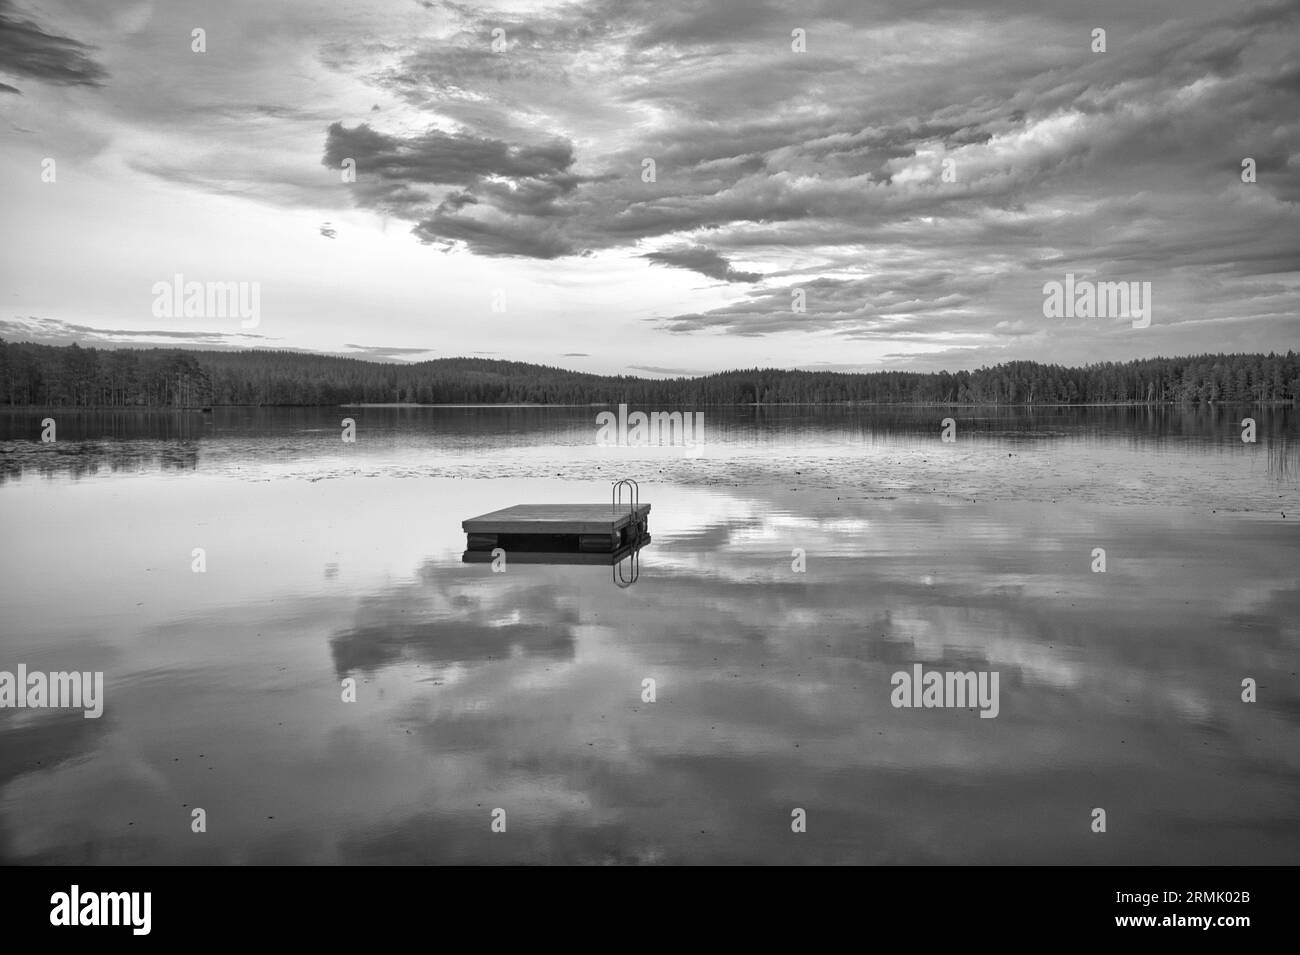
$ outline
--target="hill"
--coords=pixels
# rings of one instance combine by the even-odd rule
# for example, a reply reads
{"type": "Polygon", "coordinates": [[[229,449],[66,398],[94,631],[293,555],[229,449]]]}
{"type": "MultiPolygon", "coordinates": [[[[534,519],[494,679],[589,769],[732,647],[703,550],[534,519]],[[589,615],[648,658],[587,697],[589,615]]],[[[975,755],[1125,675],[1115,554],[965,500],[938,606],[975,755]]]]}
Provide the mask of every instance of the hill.
{"type": "Polygon", "coordinates": [[[646,408],[687,410],[705,406],[756,403],[1100,403],[1113,402],[1294,401],[1300,398],[1300,354],[1224,354],[1148,359],[1074,367],[1019,361],[971,371],[929,373],[896,371],[845,373],[773,369],[734,370],[693,378],[657,379],[587,374],[550,366],[472,358],[447,358],[405,365],[290,351],[207,352],[178,349],[101,349],[0,341],[0,406],[185,407],[216,405],[333,405],[351,403],[462,403],[631,404],[646,408]]]}

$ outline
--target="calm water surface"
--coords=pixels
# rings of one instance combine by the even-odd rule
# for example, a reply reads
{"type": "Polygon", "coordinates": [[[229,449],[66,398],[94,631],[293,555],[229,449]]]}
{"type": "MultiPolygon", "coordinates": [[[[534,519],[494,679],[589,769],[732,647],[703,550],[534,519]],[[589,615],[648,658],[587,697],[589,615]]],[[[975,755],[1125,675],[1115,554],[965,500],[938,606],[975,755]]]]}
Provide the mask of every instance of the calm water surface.
{"type": "Polygon", "coordinates": [[[41,414],[0,414],[0,670],[103,670],[107,692],[103,718],[50,710],[0,709],[0,861],[46,863],[795,862],[1300,863],[1300,423],[1295,409],[743,409],[708,412],[704,448],[597,448],[593,409],[369,409],[219,409],[214,415],[56,414],[58,442],[39,443],[41,414]],[[618,476],[640,479],[653,536],[634,587],[614,587],[609,567],[463,565],[461,519],[516,503],[604,501],[618,476]],[[1000,672],[1000,714],[892,708],[890,675],[912,666],[1000,672]],[[938,441],[944,416],[957,419],[957,442],[938,441]],[[1108,832],[1090,832],[1092,808],[1106,808],[1108,832]],[[1257,419],[1258,442],[1244,445],[1239,421],[1257,419]],[[790,832],[791,809],[807,810],[808,832],[790,832]],[[356,444],[340,441],[341,418],[357,420],[356,444]],[[192,808],[207,811],[208,832],[191,833],[192,808]],[[1095,547],[1107,550],[1107,573],[1090,572],[1095,547]],[[357,703],[341,702],[341,681],[357,680],[357,703]],[[1258,682],[1258,703],[1241,702],[1245,677],[1258,682]],[[506,809],[507,832],[490,831],[492,809],[506,809]],[[206,549],[207,573],[191,572],[193,548],[206,549]],[[642,680],[656,680],[657,701],[642,702],[642,680]],[[792,571],[793,549],[806,553],[806,573],[792,571]]]}

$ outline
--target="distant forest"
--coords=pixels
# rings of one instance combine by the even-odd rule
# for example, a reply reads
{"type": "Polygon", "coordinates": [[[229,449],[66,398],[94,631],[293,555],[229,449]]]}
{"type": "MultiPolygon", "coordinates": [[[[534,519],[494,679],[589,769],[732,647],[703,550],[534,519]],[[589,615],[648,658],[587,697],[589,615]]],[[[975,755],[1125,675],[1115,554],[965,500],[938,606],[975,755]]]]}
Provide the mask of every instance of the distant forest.
{"type": "Polygon", "coordinates": [[[1246,402],[1295,401],[1300,397],[1300,357],[1297,353],[1208,355],[1101,363],[1075,368],[1021,361],[970,371],[927,373],[885,371],[860,374],[767,369],[729,371],[696,378],[652,379],[593,375],[526,363],[460,358],[401,364],[283,351],[206,352],[177,349],[101,349],[0,341],[0,406],[145,407],[189,408],[222,405],[332,405],[352,403],[463,403],[630,404],[648,408],[687,409],[709,405],[852,402],[973,404],[980,403],[1246,402]]]}

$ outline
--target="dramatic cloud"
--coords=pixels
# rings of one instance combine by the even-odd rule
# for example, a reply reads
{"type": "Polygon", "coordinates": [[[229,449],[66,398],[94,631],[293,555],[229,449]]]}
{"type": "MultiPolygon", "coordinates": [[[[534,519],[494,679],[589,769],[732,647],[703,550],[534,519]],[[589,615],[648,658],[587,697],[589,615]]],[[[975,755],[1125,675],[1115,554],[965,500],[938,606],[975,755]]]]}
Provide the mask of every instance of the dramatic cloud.
{"type": "Polygon", "coordinates": [[[173,258],[191,252],[189,273],[248,249],[240,274],[264,282],[278,337],[291,345],[335,352],[362,336],[355,324],[363,314],[374,349],[398,340],[457,354],[494,353],[544,362],[567,350],[612,373],[634,358],[652,368],[787,365],[978,365],[1015,358],[1074,363],[1146,356],[1293,347],[1300,310],[1300,70],[1294,55],[1300,7],[1290,0],[1225,7],[1211,0],[986,1],[958,7],[940,0],[811,0],[795,9],[777,0],[610,0],[321,4],[310,11],[253,0],[112,6],[50,1],[39,20],[0,0],[0,72],[47,82],[0,84],[0,110],[11,129],[34,133],[6,139],[0,199],[23,242],[0,268],[10,308],[93,325],[77,287],[43,266],[73,242],[106,287],[136,263],[104,325],[144,324],[139,287],[183,268],[173,258]],[[1045,319],[1042,287],[1065,276],[1153,283],[1153,323],[1045,319]],[[69,106],[66,85],[98,85],[95,111],[69,106]],[[210,53],[193,55],[185,38],[204,9],[210,53]],[[35,180],[45,156],[59,159],[59,187],[35,180]],[[1106,51],[1093,51],[1095,27],[1106,28],[1106,51]]]}
{"type": "Polygon", "coordinates": [[[364,123],[350,130],[337,122],[329,127],[323,164],[340,169],[350,159],[357,171],[356,194],[363,203],[405,218],[421,218],[414,231],[423,242],[448,244],[460,242],[485,255],[523,255],[539,258],[552,258],[580,251],[547,224],[547,219],[564,217],[562,201],[582,179],[568,172],[574,161],[572,146],[562,140],[532,145],[511,145],[497,139],[445,133],[435,128],[407,138],[381,134],[364,123]],[[454,186],[460,188],[443,192],[436,203],[428,186],[454,186]]]}
{"type": "MultiPolygon", "coordinates": [[[[1194,305],[1186,285],[1212,273],[1242,319],[1242,278],[1292,273],[1300,255],[1295,200],[1300,191],[1300,83],[1273,35],[1296,27],[1297,7],[1280,4],[1258,6],[1250,14],[1144,22],[1113,17],[1108,52],[1091,51],[1091,31],[1064,10],[1059,21],[1029,18],[1011,3],[956,17],[937,11],[909,21],[847,3],[824,3],[805,14],[807,52],[790,49],[791,14],[775,3],[624,5],[595,1],[520,16],[447,4],[450,23],[375,77],[393,93],[436,112],[451,129],[401,135],[333,125],[325,142],[327,165],[353,154],[375,181],[355,191],[359,201],[416,222],[414,231],[424,242],[461,243],[476,253],[550,259],[662,240],[641,258],[731,283],[765,284],[733,305],[666,318],[662,325],[675,333],[713,330],[748,336],[814,331],[952,347],[955,338],[988,345],[1032,334],[1023,323],[1041,304],[1042,283],[1068,270],[1155,281],[1166,306],[1194,305]],[[1247,186],[1238,175],[1244,154],[1254,158],[1260,181],[1247,186]],[[762,273],[733,269],[730,255],[774,265],[762,273]],[[562,136],[551,146],[529,144],[539,127],[562,136]],[[496,26],[505,30],[506,48],[494,52],[485,40],[496,26]],[[808,296],[806,315],[790,308],[796,287],[808,296]],[[433,198],[423,186],[457,185],[433,198]]],[[[1270,280],[1246,293],[1252,313],[1294,312],[1295,283],[1270,280]]],[[[1190,317],[1165,306],[1164,321],[1190,317]]]]}
{"type": "MultiPolygon", "coordinates": [[[[108,74],[90,55],[91,47],[72,38],[48,32],[33,21],[22,16],[10,0],[0,0],[0,71],[49,83],[68,86],[101,86],[108,74]]],[[[1,84],[8,92],[18,92],[14,87],[1,84]]]]}
{"type": "Polygon", "coordinates": [[[643,257],[660,264],[694,271],[709,277],[721,280],[744,282],[755,282],[761,278],[760,274],[735,270],[726,259],[713,250],[703,247],[688,247],[677,249],[648,253],[643,257]]]}

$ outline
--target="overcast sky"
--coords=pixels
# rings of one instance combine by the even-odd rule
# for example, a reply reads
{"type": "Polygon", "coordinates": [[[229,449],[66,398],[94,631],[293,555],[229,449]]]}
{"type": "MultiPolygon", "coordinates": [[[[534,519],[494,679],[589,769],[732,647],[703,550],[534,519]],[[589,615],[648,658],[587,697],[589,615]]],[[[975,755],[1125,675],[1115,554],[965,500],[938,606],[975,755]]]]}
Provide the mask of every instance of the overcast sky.
{"type": "Polygon", "coordinates": [[[598,0],[567,3],[439,3],[432,0],[0,1],[0,337],[54,342],[291,348],[403,360],[477,354],[609,373],[680,374],[749,366],[952,369],[1023,359],[1070,363],[1216,351],[1300,348],[1300,4],[1174,0],[980,0],[975,4],[853,0],[598,0]],[[1151,327],[1120,319],[1045,319],[1043,284],[1075,277],[1153,283],[1151,327]],[[188,280],[260,282],[260,324],[245,330],[237,318],[154,318],[152,287],[179,272],[188,280]],[[1242,183],[1243,158],[1255,159],[1258,182],[1242,183]],[[192,52],[194,29],[206,31],[206,53],[192,52]],[[1106,52],[1094,52],[1093,29],[1105,28],[1106,52]],[[44,159],[55,160],[55,182],[42,182],[44,159]],[[356,182],[342,182],[345,159],[355,160],[356,182]],[[806,51],[792,50],[792,31],[804,30],[806,51]],[[793,310],[793,289],[803,289],[806,312],[793,310]]]}

